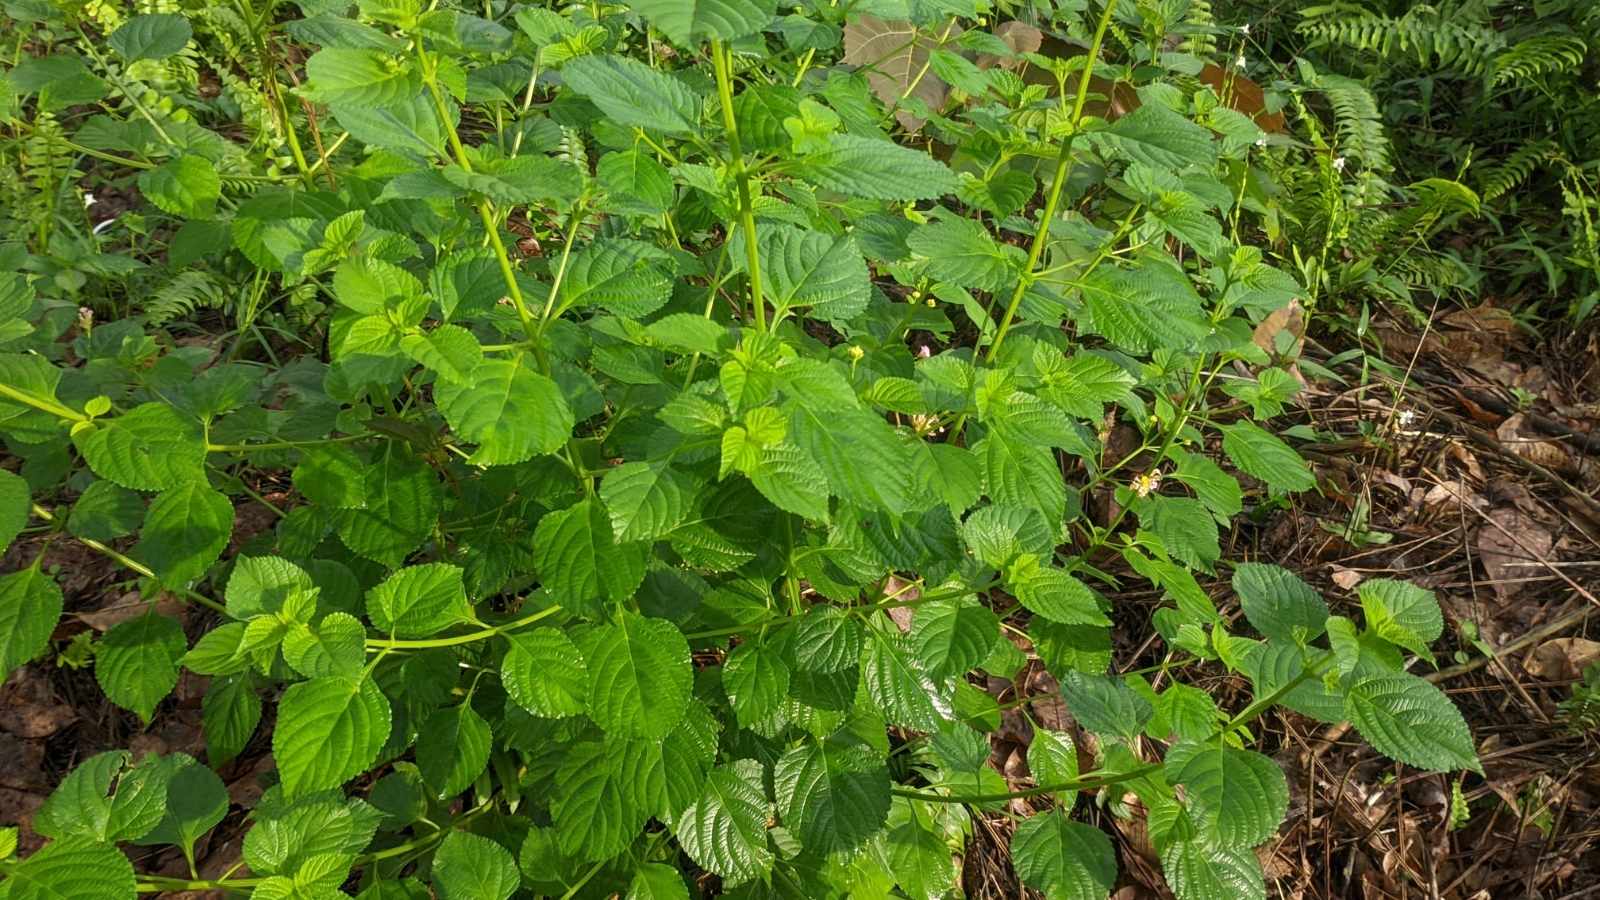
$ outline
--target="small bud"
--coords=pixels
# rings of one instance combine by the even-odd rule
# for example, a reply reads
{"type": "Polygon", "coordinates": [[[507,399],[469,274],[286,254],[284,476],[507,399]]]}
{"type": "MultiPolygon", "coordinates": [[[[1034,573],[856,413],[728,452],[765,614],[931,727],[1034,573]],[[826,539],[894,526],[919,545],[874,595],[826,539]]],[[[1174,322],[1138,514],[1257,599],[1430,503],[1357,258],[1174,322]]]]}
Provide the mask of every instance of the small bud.
{"type": "Polygon", "coordinates": [[[79,329],[86,332],[91,330],[93,326],[94,318],[93,310],[87,307],[80,307],[78,311],[77,322],[79,329]]]}
{"type": "Polygon", "coordinates": [[[847,348],[847,354],[852,360],[859,361],[864,358],[865,352],[860,346],[852,345],[847,348]]]}
{"type": "Polygon", "coordinates": [[[931,348],[925,345],[919,347],[917,351],[917,357],[921,359],[926,359],[931,357],[931,348]]]}

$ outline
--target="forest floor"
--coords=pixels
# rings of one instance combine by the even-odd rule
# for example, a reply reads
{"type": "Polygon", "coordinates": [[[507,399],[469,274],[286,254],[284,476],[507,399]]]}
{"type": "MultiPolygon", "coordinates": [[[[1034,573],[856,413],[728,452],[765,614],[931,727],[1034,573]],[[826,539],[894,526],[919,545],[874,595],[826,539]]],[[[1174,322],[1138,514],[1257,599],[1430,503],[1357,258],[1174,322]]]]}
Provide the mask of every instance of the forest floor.
{"type": "MultiPolygon", "coordinates": [[[[1353,734],[1280,709],[1259,720],[1260,748],[1285,768],[1292,790],[1289,816],[1275,840],[1259,850],[1272,895],[1295,900],[1422,898],[1433,900],[1571,900],[1600,895],[1600,689],[1587,712],[1569,701],[1600,644],[1600,546],[1600,329],[1538,338],[1490,302],[1473,308],[1437,309],[1428,323],[1378,323],[1367,337],[1411,386],[1347,363],[1335,367],[1340,380],[1312,378],[1300,398],[1298,443],[1319,474],[1320,491],[1294,497],[1291,504],[1246,508],[1224,548],[1228,562],[1259,559],[1285,565],[1321,590],[1338,614],[1355,611],[1354,588],[1367,577],[1400,577],[1437,592],[1448,624],[1431,678],[1456,700],[1474,731],[1486,776],[1424,774],[1383,760],[1353,734]]],[[[79,761],[109,748],[199,753],[202,680],[187,672],[148,728],[104,698],[88,668],[44,662],[21,667],[0,689],[0,825],[21,825],[24,854],[43,843],[27,826],[42,800],[79,761]]],[[[63,643],[144,612],[137,590],[102,556],[62,534],[47,548],[46,566],[60,566],[68,615],[53,637],[63,643]]],[[[201,877],[218,878],[241,862],[240,834],[272,763],[269,720],[246,751],[221,769],[233,804],[228,818],[196,847],[201,877]]],[[[1009,711],[991,758],[998,771],[1025,787],[1030,719],[1053,729],[1072,726],[1048,673],[1034,662],[1013,682],[990,679],[997,699],[1039,698],[1009,711]]],[[[1079,804],[1118,844],[1124,873],[1113,900],[1169,898],[1132,795],[1079,804]]],[[[1026,897],[1006,860],[1010,819],[990,815],[977,821],[961,878],[968,898],[1026,897]]],[[[1116,670],[1159,664],[1150,616],[1158,591],[1108,592],[1118,611],[1116,670]]],[[[1190,666],[1174,674],[1234,707],[1248,702],[1247,683],[1215,666],[1190,666]]],[[[189,868],[178,852],[135,849],[136,865],[145,872],[185,878],[189,868]]],[[[273,526],[273,513],[247,503],[235,517],[235,545],[273,526]]],[[[1302,350],[1321,366],[1352,345],[1350,335],[1317,335],[1302,350]]],[[[14,571],[38,552],[42,536],[21,538],[0,561],[0,571],[14,571]]],[[[156,601],[195,633],[204,610],[169,600],[156,601]]],[[[1208,585],[1224,614],[1238,616],[1238,604],[1224,578],[1208,585]]],[[[270,503],[289,497],[264,483],[257,486],[270,503]]],[[[165,895],[210,900],[216,891],[165,895]]]]}

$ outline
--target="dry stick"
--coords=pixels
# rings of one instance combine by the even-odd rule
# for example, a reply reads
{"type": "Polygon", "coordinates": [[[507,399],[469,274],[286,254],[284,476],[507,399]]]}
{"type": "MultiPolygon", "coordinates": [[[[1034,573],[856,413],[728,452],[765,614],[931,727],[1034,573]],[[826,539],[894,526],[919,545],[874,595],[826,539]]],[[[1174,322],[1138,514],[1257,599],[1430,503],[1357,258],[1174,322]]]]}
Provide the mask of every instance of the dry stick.
{"type": "Polygon", "coordinates": [[[1550,622],[1494,650],[1494,655],[1475,658],[1468,662],[1437,671],[1424,676],[1425,680],[1434,683],[1439,683],[1473,671],[1486,665],[1491,661],[1513,654],[1576,625],[1580,624],[1597,611],[1594,606],[1586,606],[1550,622]]]}
{"type": "Polygon", "coordinates": [[[1411,402],[1425,411],[1454,425],[1470,439],[1523,469],[1564,490],[1585,505],[1596,515],[1600,515],[1600,501],[1580,490],[1556,473],[1513,452],[1502,445],[1496,438],[1481,430],[1436,407],[1420,396],[1411,395],[1411,402]]]}

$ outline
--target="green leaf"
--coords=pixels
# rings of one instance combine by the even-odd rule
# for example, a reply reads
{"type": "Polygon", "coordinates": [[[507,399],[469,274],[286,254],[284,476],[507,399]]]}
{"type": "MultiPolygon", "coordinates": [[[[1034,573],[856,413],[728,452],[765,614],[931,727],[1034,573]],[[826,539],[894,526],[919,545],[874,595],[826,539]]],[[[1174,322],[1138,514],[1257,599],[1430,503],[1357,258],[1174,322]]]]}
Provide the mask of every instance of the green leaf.
{"type": "Polygon", "coordinates": [[[1278,437],[1247,421],[1240,421],[1230,425],[1219,426],[1224,435],[1223,448],[1227,456],[1243,471],[1275,487],[1291,491],[1305,491],[1316,487],[1316,480],[1304,459],[1278,437]]]}
{"type": "Polygon", "coordinates": [[[738,760],[729,765],[713,768],[707,775],[699,795],[676,819],[673,830],[681,847],[696,863],[733,885],[765,876],[772,868],[774,856],[768,845],[766,830],[770,806],[760,787],[762,774],[760,765],[752,760],[738,760]]]}
{"type": "Polygon", "coordinates": [[[1203,836],[1195,839],[1175,842],[1161,850],[1162,870],[1175,896],[1182,900],[1263,900],[1267,895],[1260,864],[1250,847],[1225,847],[1203,836]]]}
{"type": "Polygon", "coordinates": [[[584,174],[568,162],[541,155],[527,155],[497,161],[489,165],[486,171],[469,171],[457,165],[449,165],[440,170],[445,179],[463,190],[480,193],[495,201],[517,205],[569,205],[582,195],[584,187],[584,174]]]}
{"type": "Polygon", "coordinates": [[[602,157],[597,165],[596,177],[611,190],[605,202],[606,208],[628,215],[660,215],[670,210],[675,198],[675,190],[669,171],[649,153],[634,150],[625,152],[611,152],[602,157]]]}
{"type": "Polygon", "coordinates": [[[147,724],[157,704],[172,691],[178,680],[180,660],[189,648],[180,622],[152,612],[115,625],[103,635],[96,655],[95,676],[108,698],[118,705],[136,713],[147,724]]]}
{"type": "Polygon", "coordinates": [[[54,579],[39,568],[42,557],[25,569],[0,577],[0,679],[9,676],[12,671],[30,661],[44,650],[62,614],[64,599],[61,589],[54,579]]]}
{"type": "Polygon", "coordinates": [[[1150,703],[1120,679],[1090,676],[1076,671],[1067,671],[1058,676],[1063,701],[1083,728],[1102,736],[1117,736],[1131,739],[1138,735],[1155,712],[1150,703]]]}
{"type": "Polygon", "coordinates": [[[586,712],[589,676],[585,660],[573,641],[558,629],[539,628],[507,635],[510,645],[502,664],[502,681],[513,701],[536,716],[554,719],[586,712]]]}
{"type": "Polygon", "coordinates": [[[181,14],[165,13],[140,15],[126,21],[106,39],[106,43],[129,63],[147,59],[162,59],[175,55],[184,48],[192,37],[192,29],[187,19],[181,14]]]}
{"type": "Polygon", "coordinates": [[[1443,620],[1439,603],[1432,592],[1406,582],[1390,579],[1374,579],[1362,583],[1357,588],[1369,630],[1391,643],[1409,650],[1430,661],[1434,658],[1426,645],[1439,638],[1443,628],[1443,620]]]}
{"type": "Polygon", "coordinates": [[[388,738],[391,726],[390,704],[371,678],[354,684],[344,678],[319,678],[289,686],[280,703],[272,744],[287,800],[339,786],[370,768],[388,738]]]}
{"type": "Polygon", "coordinates": [[[614,527],[602,504],[594,499],[586,499],[567,509],[547,514],[539,523],[533,536],[533,562],[542,584],[556,601],[570,608],[580,608],[595,599],[618,604],[630,597],[644,576],[644,554],[642,544],[616,544],[613,539],[614,527]]]}
{"type": "Polygon", "coordinates": [[[163,211],[189,219],[209,219],[214,216],[222,185],[214,163],[200,156],[182,156],[140,173],[137,180],[141,193],[163,211]]]}
{"type": "Polygon", "coordinates": [[[840,607],[823,604],[811,606],[795,628],[790,648],[799,669],[802,673],[823,674],[836,673],[858,665],[864,648],[864,638],[862,628],[854,616],[840,607]]]}
{"type": "Polygon", "coordinates": [[[604,742],[588,741],[573,745],[556,776],[557,794],[550,810],[559,833],[560,846],[566,854],[593,861],[608,859],[620,853],[635,838],[648,817],[648,799],[663,790],[663,772],[653,764],[647,745],[613,739],[604,742]]]}
{"type": "Polygon", "coordinates": [[[680,47],[693,47],[707,40],[730,41],[758,33],[773,20],[775,4],[768,0],[644,0],[633,5],[633,9],[646,19],[680,47]]]}
{"type": "Polygon", "coordinates": [[[669,532],[683,520],[693,495],[694,485],[670,467],[670,460],[655,463],[641,462],[626,463],[613,469],[601,480],[600,495],[607,507],[616,540],[620,542],[656,540],[669,532]]]}
{"type": "Polygon", "coordinates": [[[366,610],[374,628],[380,631],[407,638],[428,637],[454,624],[473,621],[475,617],[465,592],[462,568],[445,563],[430,563],[401,569],[366,594],[366,610]]]}
{"type": "Polygon", "coordinates": [[[823,320],[841,321],[853,318],[865,309],[871,296],[870,275],[860,252],[850,234],[833,235],[786,226],[761,226],[758,242],[765,296],[781,316],[785,311],[798,307],[812,307],[812,315],[823,320]]]}
{"type": "Polygon", "coordinates": [[[941,900],[956,881],[956,873],[950,847],[942,835],[929,830],[914,820],[898,825],[888,833],[889,868],[901,890],[915,900],[941,900]]]}
{"type": "Polygon", "coordinates": [[[883,509],[897,514],[913,507],[912,454],[882,417],[860,410],[833,410],[823,414],[797,405],[791,413],[791,433],[797,446],[819,465],[835,495],[857,506],[883,509]]]}
{"type": "Polygon", "coordinates": [[[31,491],[26,480],[10,471],[0,470],[0,551],[4,551],[28,523],[31,513],[31,491]]]}
{"type": "Polygon", "coordinates": [[[724,690],[741,726],[748,728],[765,719],[777,711],[787,698],[791,676],[778,650],[769,645],[748,640],[728,654],[723,664],[722,679],[724,690]]]}
{"type": "Polygon", "coordinates": [[[470,702],[463,702],[435,712],[422,724],[416,746],[416,757],[418,768],[425,782],[433,788],[436,799],[444,803],[463,791],[474,782],[487,766],[492,744],[492,737],[489,725],[471,706],[470,702]]]}
{"type": "Polygon", "coordinates": [[[1179,170],[1191,165],[1206,167],[1216,164],[1219,148],[1210,131],[1159,103],[1148,103],[1116,120],[1107,130],[1093,133],[1092,137],[1119,150],[1135,161],[1158,169],[1179,170]]]}
{"type": "Polygon", "coordinates": [[[291,472],[294,487],[307,499],[317,504],[334,508],[360,508],[366,502],[365,465],[352,449],[342,444],[325,444],[306,448],[300,462],[291,472]]]}
{"type": "Polygon", "coordinates": [[[617,315],[630,318],[643,318],[663,306],[671,296],[673,283],[668,266],[670,258],[656,247],[639,241],[622,239],[603,239],[590,244],[571,258],[561,291],[563,307],[578,306],[601,307],[617,315]]]}
{"type": "Polygon", "coordinates": [[[158,826],[165,814],[171,775],[186,756],[163,757],[149,753],[136,765],[129,765],[131,754],[124,750],[113,750],[90,757],[75,768],[39,809],[35,817],[35,831],[56,839],[84,836],[111,843],[142,838],[158,826]]]}
{"type": "Polygon", "coordinates": [[[392,568],[398,568],[405,557],[432,533],[441,506],[443,490],[435,471],[425,464],[405,457],[392,450],[365,468],[365,503],[361,508],[340,510],[334,520],[340,537],[351,550],[392,568]]]}
{"type": "Polygon", "coordinates": [[[657,740],[665,737],[682,719],[691,693],[693,676],[687,643],[677,628],[665,620],[648,618],[629,612],[620,612],[613,623],[604,624],[587,633],[581,645],[589,664],[590,680],[589,693],[590,717],[609,735],[620,738],[641,738],[657,740]]]}
{"type": "Polygon", "coordinates": [[[342,677],[353,682],[359,680],[366,661],[366,629],[355,616],[342,612],[335,612],[327,615],[313,628],[302,626],[292,629],[285,635],[281,648],[286,662],[297,671],[309,678],[326,677],[342,677]]]}
{"type": "Polygon", "coordinates": [[[567,86],[589,98],[611,122],[624,127],[638,127],[678,136],[694,135],[698,130],[700,97],[685,83],[634,59],[611,55],[593,55],[576,58],[564,64],[562,74],[567,86]]]}
{"type": "Polygon", "coordinates": [[[435,852],[432,868],[433,883],[442,900],[506,900],[521,886],[521,876],[511,853],[500,844],[483,836],[460,831],[452,831],[435,852]]]}
{"type": "Polygon", "coordinates": [[[8,900],[137,900],[135,872],[127,856],[115,846],[80,837],[73,837],[52,842],[18,864],[11,872],[6,882],[8,900]]]}
{"type": "Polygon", "coordinates": [[[202,482],[186,482],[163,492],[153,499],[147,511],[137,550],[143,560],[154,572],[163,585],[173,589],[182,589],[202,576],[227,546],[233,527],[234,508],[226,496],[209,488],[202,482]]]}
{"type": "Polygon", "coordinates": [[[1100,675],[1107,671],[1111,658],[1111,639],[1109,630],[1101,626],[1054,623],[1042,617],[1036,617],[1028,624],[1028,635],[1035,645],[1038,655],[1050,672],[1060,678],[1067,672],[1078,671],[1092,675],[1100,675]]]}
{"type": "Polygon", "coordinates": [[[1080,330],[1103,335],[1125,352],[1143,354],[1158,349],[1187,349],[1197,344],[1212,331],[1198,295],[1182,273],[1157,263],[1149,263],[1132,270],[1103,267],[1081,285],[1085,314],[1080,320],[1080,330]]]}
{"type": "Polygon", "coordinates": [[[1110,625],[1110,621],[1100,607],[1098,597],[1088,586],[1064,570],[1051,566],[1042,566],[1029,559],[1029,565],[1019,565],[1008,575],[1008,583],[1018,600],[1028,609],[1049,620],[1066,624],[1089,625],[1110,625]]]}
{"type": "Polygon", "coordinates": [[[1212,571],[1212,565],[1221,555],[1217,526],[1209,511],[1198,501],[1185,497],[1167,497],[1156,493],[1138,501],[1134,508],[1143,527],[1159,537],[1167,553],[1194,568],[1208,572],[1212,571]]]}
{"type": "MultiPolygon", "coordinates": [[[[1067,784],[1078,779],[1080,770],[1076,747],[1070,735],[1065,732],[1050,731],[1036,725],[1027,752],[1028,767],[1037,785],[1043,787],[1067,784]]],[[[1052,792],[1059,802],[1070,809],[1077,792],[1069,789],[1052,792]]]]}
{"type": "Polygon", "coordinates": [[[186,858],[193,860],[193,847],[205,833],[222,821],[229,809],[230,799],[226,788],[214,771],[179,754],[176,759],[188,761],[179,765],[168,780],[165,815],[155,829],[138,840],[142,845],[176,844],[183,850],[186,858]]]}
{"type": "Polygon", "coordinates": [[[1104,412],[1104,404],[1123,400],[1136,383],[1134,376],[1110,360],[1092,353],[1082,352],[1064,358],[1060,351],[1044,342],[1035,345],[1033,362],[1039,378],[1038,395],[1072,415],[1092,421],[1100,420],[1104,412]]]}
{"type": "Polygon", "coordinates": [[[831,137],[829,149],[805,159],[797,171],[801,177],[824,189],[869,199],[896,200],[915,200],[932,199],[956,191],[961,184],[950,169],[927,154],[889,141],[850,134],[836,134],[831,137]]]}
{"type": "Polygon", "coordinates": [[[430,332],[406,335],[400,339],[400,348],[410,357],[448,382],[466,385],[472,385],[474,373],[483,360],[482,345],[471,332],[458,326],[445,324],[439,326],[430,332]]]}
{"type": "Polygon", "coordinates": [[[526,355],[517,358],[488,360],[475,367],[472,385],[446,381],[435,386],[434,398],[458,438],[479,445],[467,462],[478,465],[510,465],[555,452],[565,444],[576,421],[557,383],[535,371],[526,355]]]}
{"type": "Polygon", "coordinates": [[[645,863],[638,866],[624,900],[689,900],[689,889],[682,874],[672,866],[659,863],[645,863]]]}
{"type": "Polygon", "coordinates": [[[208,759],[212,765],[218,766],[238,756],[254,734],[262,716],[262,704],[251,683],[249,671],[213,679],[202,701],[202,727],[208,747],[208,759]]]}
{"type": "MultiPolygon", "coordinates": [[[[779,508],[814,521],[825,522],[830,518],[827,479],[822,470],[812,458],[788,441],[761,450],[759,460],[749,475],[752,484],[763,496],[779,508]]],[[[732,435],[743,429],[730,429],[724,435],[732,435]]]]}
{"type": "Polygon", "coordinates": [[[948,685],[939,684],[912,658],[904,641],[897,632],[892,636],[875,631],[871,632],[861,666],[862,678],[868,695],[882,714],[887,723],[925,731],[938,730],[943,722],[952,720],[955,716],[948,685]]]}
{"type": "Polygon", "coordinates": [[[1255,847],[1275,835],[1287,811],[1288,787],[1284,774],[1272,759],[1255,752],[1227,747],[1179,743],[1170,750],[1164,762],[1164,770],[1168,782],[1185,786],[1188,807],[1196,825],[1228,847],[1255,847]]]}
{"type": "Polygon", "coordinates": [[[151,491],[165,490],[185,482],[203,482],[206,444],[198,422],[166,404],[156,402],[137,406],[125,415],[97,422],[94,429],[75,432],[74,442],[96,475],[129,488],[151,491]]]}
{"type": "Polygon", "coordinates": [[[69,532],[78,537],[105,542],[133,534],[143,522],[146,511],[145,503],[138,494],[111,481],[98,481],[88,486],[73,506],[67,526],[69,532]]]}
{"type": "Polygon", "coordinates": [[[372,108],[396,105],[412,99],[423,90],[423,81],[420,73],[412,66],[388,53],[376,50],[327,47],[312,55],[305,63],[307,80],[296,92],[314,102],[358,108],[372,108]]]}
{"type": "Polygon", "coordinates": [[[890,807],[892,782],[882,756],[865,746],[813,740],[788,752],[777,761],[773,776],[779,816],[804,849],[819,854],[829,854],[857,849],[884,827],[890,807]]]}
{"type": "Polygon", "coordinates": [[[1232,584],[1240,599],[1241,608],[1252,625],[1269,639],[1303,646],[1323,634],[1329,613],[1326,604],[1312,587],[1283,567],[1262,563],[1240,563],[1235,569],[1232,584]]]}
{"type": "Polygon", "coordinates": [[[335,272],[332,291],[342,305],[364,315],[388,316],[391,311],[406,310],[404,321],[407,326],[415,325],[427,308],[423,285],[414,275],[398,266],[370,256],[362,256],[344,260],[335,272]]]}
{"type": "Polygon", "coordinates": [[[1448,771],[1459,769],[1482,770],[1474,749],[1470,732],[1460,712],[1437,687],[1414,675],[1401,673],[1359,676],[1348,685],[1343,707],[1350,721],[1377,750],[1390,758],[1425,770],[1448,771]]]}
{"type": "Polygon", "coordinates": [[[1000,623],[994,613],[975,600],[963,599],[946,601],[932,601],[916,607],[908,639],[909,649],[924,670],[936,678],[946,678],[965,674],[982,664],[1000,638],[1000,623]]]}
{"type": "Polygon", "coordinates": [[[1189,453],[1168,454],[1177,457],[1177,465],[1172,476],[1195,492],[1197,498],[1215,514],[1227,517],[1237,515],[1242,509],[1242,490],[1237,480],[1223,471],[1214,461],[1204,455],[1189,453]]]}
{"type": "Polygon", "coordinates": [[[275,614],[284,610],[286,606],[301,604],[305,595],[311,594],[317,590],[315,583],[309,574],[292,562],[277,556],[253,557],[240,556],[236,560],[233,570],[228,579],[224,594],[230,614],[241,620],[265,614],[275,614]]]}
{"type": "Polygon", "coordinates": [[[974,444],[973,451],[983,469],[984,491],[995,504],[1027,508],[1039,511],[1046,523],[1058,523],[1064,518],[1067,498],[1064,482],[1056,458],[1048,447],[1015,439],[1006,433],[996,430],[974,444]]]}
{"type": "Polygon", "coordinates": [[[995,292],[1014,282],[1016,277],[1016,255],[1007,251],[1011,249],[995,241],[981,223],[968,219],[951,219],[920,227],[907,238],[907,245],[919,259],[927,260],[927,273],[936,280],[960,287],[995,292]]]}
{"type": "Polygon", "coordinates": [[[1104,900],[1116,882],[1117,870],[1115,851],[1105,833],[1087,824],[1069,820],[1058,808],[1023,820],[1017,827],[1011,842],[1011,851],[1017,875],[1023,884],[1043,893],[1051,900],[1104,900]]]}

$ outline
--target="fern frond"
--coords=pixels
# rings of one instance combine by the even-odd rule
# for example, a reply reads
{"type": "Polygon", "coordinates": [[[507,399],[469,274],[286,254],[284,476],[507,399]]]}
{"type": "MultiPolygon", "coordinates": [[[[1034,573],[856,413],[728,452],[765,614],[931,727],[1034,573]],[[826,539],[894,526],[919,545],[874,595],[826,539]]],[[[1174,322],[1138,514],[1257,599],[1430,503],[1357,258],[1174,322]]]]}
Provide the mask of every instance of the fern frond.
{"type": "Polygon", "coordinates": [[[1296,29],[1315,44],[1373,53],[1386,57],[1401,53],[1415,55],[1419,65],[1427,65],[1435,59],[1440,67],[1454,67],[1468,74],[1481,74],[1491,67],[1506,41],[1490,24],[1489,4],[1483,0],[1471,0],[1464,3],[1446,3],[1436,6],[1418,3],[1400,17],[1383,16],[1359,6],[1343,3],[1308,8],[1300,12],[1304,20],[1296,29]]]}
{"type": "Polygon", "coordinates": [[[1518,43],[1495,59],[1493,81],[1497,85],[1529,79],[1545,74],[1569,71],[1582,65],[1588,50],[1586,42],[1575,35],[1534,36],[1518,43]]]}
{"type": "Polygon", "coordinates": [[[1498,163],[1484,168],[1479,177],[1479,193],[1483,201],[1488,202],[1506,194],[1527,180],[1541,163],[1559,158],[1559,152],[1555,144],[1546,138],[1527,141],[1498,163]]]}
{"type": "Polygon", "coordinates": [[[187,270],[179,273],[150,296],[143,305],[143,312],[149,324],[158,326],[187,315],[200,308],[214,309],[224,307],[230,298],[228,286],[212,273],[198,270],[187,270]]]}

